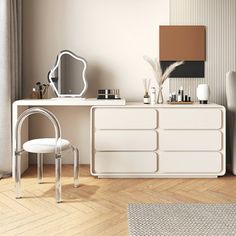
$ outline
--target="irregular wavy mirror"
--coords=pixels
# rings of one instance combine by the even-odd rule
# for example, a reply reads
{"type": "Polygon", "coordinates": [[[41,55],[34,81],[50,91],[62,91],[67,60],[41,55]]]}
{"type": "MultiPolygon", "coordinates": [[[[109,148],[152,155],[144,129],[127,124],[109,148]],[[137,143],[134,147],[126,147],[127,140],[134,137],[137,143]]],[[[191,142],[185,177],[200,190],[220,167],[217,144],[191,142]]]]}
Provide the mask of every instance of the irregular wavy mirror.
{"type": "Polygon", "coordinates": [[[48,79],[52,88],[55,92],[58,97],[82,97],[85,93],[87,89],[86,73],[87,63],[85,59],[76,55],[72,52],[68,50],[63,50],[58,54],[55,65],[48,73],[48,79]]]}

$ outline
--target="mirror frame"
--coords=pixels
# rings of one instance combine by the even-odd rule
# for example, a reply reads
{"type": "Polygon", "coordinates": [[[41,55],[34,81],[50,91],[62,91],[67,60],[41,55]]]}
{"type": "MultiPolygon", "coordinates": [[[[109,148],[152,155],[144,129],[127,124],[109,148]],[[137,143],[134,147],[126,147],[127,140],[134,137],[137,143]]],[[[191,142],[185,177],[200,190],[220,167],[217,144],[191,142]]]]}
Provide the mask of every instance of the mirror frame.
{"type": "Polygon", "coordinates": [[[85,74],[86,74],[87,64],[86,60],[83,58],[78,56],[72,52],[68,50],[62,50],[57,56],[55,65],[54,66],[49,72],[48,75],[48,80],[50,84],[51,87],[58,97],[77,97],[82,98],[82,97],[85,93],[87,90],[87,82],[85,74]],[[54,83],[51,78],[52,78],[52,75],[58,67],[62,56],[67,54],[73,57],[73,58],[82,62],[84,66],[82,73],[82,77],[84,85],[84,87],[81,93],[77,94],[60,94],[54,84],[54,83]]]}

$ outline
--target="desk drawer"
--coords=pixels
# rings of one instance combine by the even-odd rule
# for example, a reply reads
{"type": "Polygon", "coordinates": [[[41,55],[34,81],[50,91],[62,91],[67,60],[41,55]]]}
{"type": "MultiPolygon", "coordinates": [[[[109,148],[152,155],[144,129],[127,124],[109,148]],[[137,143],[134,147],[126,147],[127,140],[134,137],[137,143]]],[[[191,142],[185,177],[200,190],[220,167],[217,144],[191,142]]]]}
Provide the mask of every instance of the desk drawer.
{"type": "Polygon", "coordinates": [[[168,173],[172,174],[177,173],[219,173],[221,172],[223,167],[222,165],[223,159],[221,153],[215,152],[161,152],[159,158],[159,173],[168,173]]]}
{"type": "Polygon", "coordinates": [[[155,129],[157,126],[157,112],[155,109],[135,108],[96,108],[93,113],[94,119],[94,125],[96,129],[155,129]]]}
{"type": "Polygon", "coordinates": [[[98,173],[152,173],[157,171],[157,157],[156,153],[150,152],[97,152],[95,155],[95,172],[98,173]]]}
{"type": "Polygon", "coordinates": [[[160,150],[167,151],[218,151],[222,149],[222,142],[223,138],[221,132],[216,130],[206,130],[208,131],[200,130],[202,131],[197,130],[191,131],[187,130],[183,131],[184,130],[172,131],[167,130],[159,132],[159,146],[160,150]]]}
{"type": "Polygon", "coordinates": [[[137,131],[131,130],[121,130],[123,131],[115,130],[99,130],[95,132],[94,141],[95,149],[98,151],[122,151],[120,150],[129,151],[153,151],[157,149],[157,135],[156,131],[148,130],[141,130],[137,131]]]}
{"type": "Polygon", "coordinates": [[[222,111],[219,109],[191,109],[185,108],[178,109],[173,108],[171,109],[160,109],[159,112],[159,125],[161,129],[218,129],[222,128],[223,123],[222,120],[222,111]]]}

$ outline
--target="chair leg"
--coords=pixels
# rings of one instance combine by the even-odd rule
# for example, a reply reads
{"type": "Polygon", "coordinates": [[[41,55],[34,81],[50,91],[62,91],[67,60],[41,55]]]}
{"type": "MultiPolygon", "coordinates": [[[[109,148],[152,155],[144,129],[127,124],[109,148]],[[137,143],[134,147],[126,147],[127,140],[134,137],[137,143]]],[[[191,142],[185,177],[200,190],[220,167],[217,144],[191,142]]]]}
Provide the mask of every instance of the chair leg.
{"type": "Polygon", "coordinates": [[[62,202],[61,195],[61,155],[56,155],[55,164],[55,169],[56,181],[55,185],[56,197],[56,202],[58,203],[62,202]]]}
{"type": "Polygon", "coordinates": [[[43,153],[37,153],[37,176],[38,182],[39,184],[43,183],[43,153]]]}
{"type": "Polygon", "coordinates": [[[79,185],[79,152],[77,148],[73,148],[74,158],[74,187],[78,187],[79,185]]]}
{"type": "Polygon", "coordinates": [[[15,189],[16,199],[22,198],[21,197],[21,186],[20,182],[21,178],[21,154],[16,154],[14,160],[15,170],[14,168],[15,184],[15,189]]]}

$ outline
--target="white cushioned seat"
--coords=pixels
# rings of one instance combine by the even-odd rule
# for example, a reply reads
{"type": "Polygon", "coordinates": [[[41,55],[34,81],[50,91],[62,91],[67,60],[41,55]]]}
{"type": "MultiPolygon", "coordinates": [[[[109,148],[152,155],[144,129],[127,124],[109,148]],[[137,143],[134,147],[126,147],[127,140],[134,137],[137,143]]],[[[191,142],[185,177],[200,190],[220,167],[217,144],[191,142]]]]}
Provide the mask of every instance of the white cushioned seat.
{"type": "MultiPolygon", "coordinates": [[[[35,153],[54,153],[55,151],[55,138],[42,138],[38,139],[33,139],[28,141],[23,144],[23,149],[28,152],[35,153]]],[[[70,143],[68,140],[64,139],[60,139],[58,142],[58,144],[60,147],[62,151],[70,148],[70,143]]]]}

